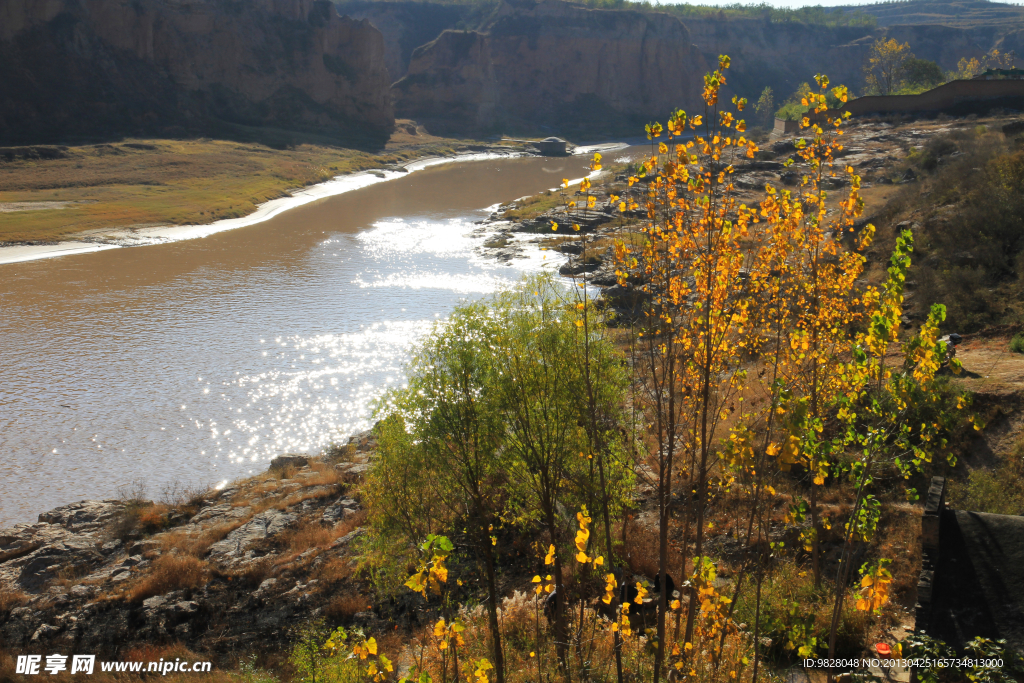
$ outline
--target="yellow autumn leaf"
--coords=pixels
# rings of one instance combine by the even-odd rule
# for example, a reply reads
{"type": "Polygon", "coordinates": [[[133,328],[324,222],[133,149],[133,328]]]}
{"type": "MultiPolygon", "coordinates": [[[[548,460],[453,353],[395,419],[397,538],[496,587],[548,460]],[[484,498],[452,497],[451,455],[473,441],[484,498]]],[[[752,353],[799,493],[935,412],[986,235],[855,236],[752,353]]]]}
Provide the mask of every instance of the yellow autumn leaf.
{"type": "Polygon", "coordinates": [[[582,528],[576,532],[575,545],[579,551],[585,551],[589,538],[590,532],[586,528],[582,528]]]}

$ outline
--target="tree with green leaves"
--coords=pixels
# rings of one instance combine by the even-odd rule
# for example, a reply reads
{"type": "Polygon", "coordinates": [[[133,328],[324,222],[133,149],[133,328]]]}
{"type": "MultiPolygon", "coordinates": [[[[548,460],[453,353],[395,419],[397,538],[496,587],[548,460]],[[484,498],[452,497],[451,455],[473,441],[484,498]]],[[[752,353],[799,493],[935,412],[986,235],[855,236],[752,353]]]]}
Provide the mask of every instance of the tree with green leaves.
{"type": "Polygon", "coordinates": [[[773,90],[770,86],[766,86],[754,106],[755,111],[764,124],[770,127],[774,115],[775,107],[773,90]]]}
{"type": "MultiPolygon", "coordinates": [[[[551,565],[555,584],[555,627],[556,651],[562,671],[568,674],[567,662],[569,638],[566,610],[568,599],[563,579],[561,549],[566,529],[559,508],[573,509],[591,465],[586,453],[590,446],[577,387],[581,386],[580,366],[572,361],[575,319],[557,295],[557,284],[548,277],[529,280],[527,286],[504,293],[498,300],[505,324],[500,343],[504,357],[503,377],[498,386],[508,431],[505,445],[512,459],[512,471],[520,486],[523,516],[534,516],[547,533],[549,550],[544,563],[551,565]]],[[[592,349],[596,353],[611,354],[609,346],[592,349]]]]}
{"type": "Polygon", "coordinates": [[[411,365],[408,386],[389,395],[386,405],[393,423],[402,427],[398,434],[393,427],[382,432],[383,448],[403,448],[402,460],[408,458],[426,473],[423,483],[430,489],[422,496],[437,503],[444,526],[465,523],[466,535],[486,580],[492,656],[498,683],[504,683],[504,668],[497,612],[499,599],[495,577],[494,527],[499,521],[506,499],[506,459],[502,450],[504,426],[493,388],[501,371],[490,344],[499,333],[497,320],[484,304],[476,303],[461,306],[420,343],[411,365]]]}

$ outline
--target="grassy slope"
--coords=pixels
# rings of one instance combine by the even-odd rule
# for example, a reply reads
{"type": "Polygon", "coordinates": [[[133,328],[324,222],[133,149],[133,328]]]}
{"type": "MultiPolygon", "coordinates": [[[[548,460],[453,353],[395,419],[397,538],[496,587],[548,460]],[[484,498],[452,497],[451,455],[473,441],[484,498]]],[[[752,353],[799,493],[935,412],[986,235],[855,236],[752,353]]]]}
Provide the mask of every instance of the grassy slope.
{"type": "Polygon", "coordinates": [[[419,157],[456,152],[462,142],[431,136],[421,131],[413,136],[401,126],[383,151],[376,154],[350,149],[317,145],[302,145],[282,151],[258,144],[211,140],[127,140],[113,144],[68,147],[62,159],[0,159],[0,210],[14,202],[70,202],[52,208],[1,212],[0,217],[0,242],[59,239],[82,233],[134,226],[199,224],[250,214],[258,204],[286,194],[288,190],[320,182],[340,174],[374,168],[419,157]]]}

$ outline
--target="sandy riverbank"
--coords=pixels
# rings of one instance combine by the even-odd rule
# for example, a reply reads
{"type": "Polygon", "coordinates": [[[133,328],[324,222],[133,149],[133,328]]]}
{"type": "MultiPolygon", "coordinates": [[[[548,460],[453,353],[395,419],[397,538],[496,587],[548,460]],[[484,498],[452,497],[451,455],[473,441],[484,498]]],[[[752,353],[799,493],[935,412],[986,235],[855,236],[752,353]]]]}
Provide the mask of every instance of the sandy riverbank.
{"type": "MultiPolygon", "coordinates": [[[[0,265],[118,248],[141,246],[205,237],[220,232],[255,225],[296,207],[379,183],[403,177],[407,174],[440,164],[522,156],[522,153],[477,152],[443,157],[426,157],[402,164],[403,170],[371,170],[336,176],[328,181],[293,191],[289,195],[260,204],[255,211],[243,217],[224,219],[201,225],[173,225],[138,228],[118,228],[89,231],[76,238],[49,244],[19,244],[0,247],[0,265]]],[[[612,142],[576,148],[576,155],[606,152],[625,147],[624,143],[612,142]]],[[[574,179],[572,183],[578,183],[582,179],[574,179]]]]}

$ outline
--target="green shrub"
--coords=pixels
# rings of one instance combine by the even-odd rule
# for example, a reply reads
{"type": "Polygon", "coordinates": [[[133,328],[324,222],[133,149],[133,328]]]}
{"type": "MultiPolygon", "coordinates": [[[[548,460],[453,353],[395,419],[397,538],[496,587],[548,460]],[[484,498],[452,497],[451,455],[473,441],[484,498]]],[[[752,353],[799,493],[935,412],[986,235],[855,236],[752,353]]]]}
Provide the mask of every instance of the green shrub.
{"type": "Polygon", "coordinates": [[[1024,438],[1016,444],[1014,449],[996,470],[976,469],[969,474],[966,482],[952,481],[949,496],[951,506],[955,508],[993,514],[1014,515],[1024,515],[1024,487],[1020,486],[1024,478],[1024,438]]]}
{"type": "MultiPolygon", "coordinates": [[[[761,615],[759,635],[765,648],[764,655],[769,660],[781,663],[804,657],[814,657],[828,650],[830,622],[834,594],[831,586],[815,587],[810,570],[801,570],[793,561],[784,559],[764,579],[761,592],[761,615]],[[801,647],[809,648],[801,653],[801,647]]],[[[866,641],[870,618],[868,613],[859,611],[855,608],[856,598],[852,593],[845,598],[836,641],[836,656],[852,656],[859,652],[866,641]]],[[[735,621],[746,623],[752,628],[755,616],[754,590],[741,594],[736,610],[735,621]]]]}
{"type": "Polygon", "coordinates": [[[1018,333],[1011,339],[1010,344],[1010,351],[1016,353],[1024,353],[1024,333],[1018,333]]]}

